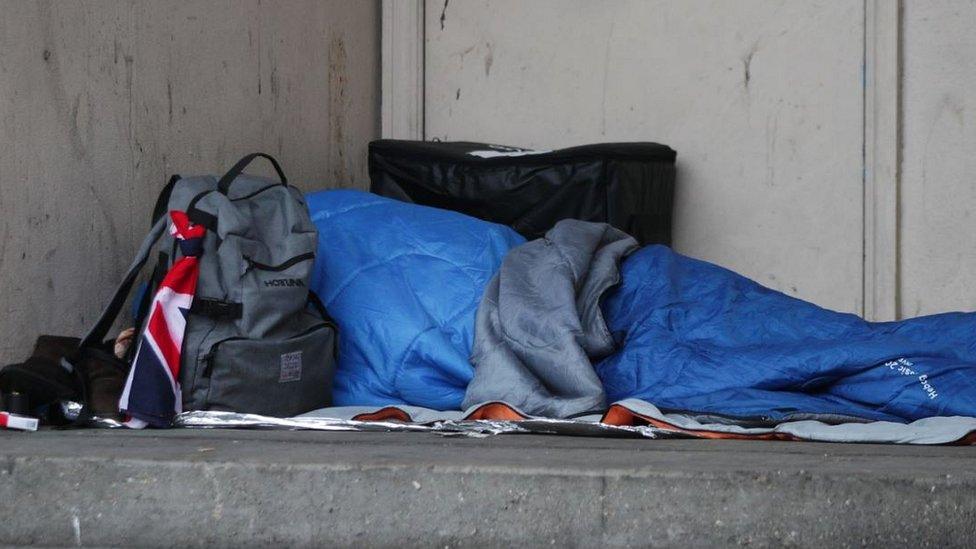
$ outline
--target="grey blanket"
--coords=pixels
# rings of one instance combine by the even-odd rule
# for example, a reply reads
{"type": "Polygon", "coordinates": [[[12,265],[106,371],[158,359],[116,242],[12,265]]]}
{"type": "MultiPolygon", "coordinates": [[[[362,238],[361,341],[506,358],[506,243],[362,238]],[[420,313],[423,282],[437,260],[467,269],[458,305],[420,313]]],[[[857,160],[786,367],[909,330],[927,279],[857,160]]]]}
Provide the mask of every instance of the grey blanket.
{"type": "Polygon", "coordinates": [[[471,360],[475,367],[474,378],[467,388],[463,408],[491,400],[504,401],[531,415],[562,418],[606,409],[606,395],[590,361],[609,355],[614,349],[614,343],[603,318],[600,306],[601,295],[620,281],[619,266],[621,259],[638,248],[637,241],[621,231],[606,224],[564,219],[548,232],[545,237],[522,245],[509,252],[500,269],[487,286],[477,312],[474,343],[471,360]]]}

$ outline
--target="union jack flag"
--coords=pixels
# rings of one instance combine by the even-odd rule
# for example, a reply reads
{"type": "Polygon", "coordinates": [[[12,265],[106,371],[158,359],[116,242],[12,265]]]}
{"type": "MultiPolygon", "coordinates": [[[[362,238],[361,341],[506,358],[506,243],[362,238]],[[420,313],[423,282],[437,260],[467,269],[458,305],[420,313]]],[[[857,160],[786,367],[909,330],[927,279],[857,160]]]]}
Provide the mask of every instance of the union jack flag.
{"type": "Polygon", "coordinates": [[[168,427],[174,416],[182,411],[182,400],[179,379],[181,351],[186,324],[186,317],[193,300],[199,274],[199,257],[201,253],[205,228],[190,222],[185,212],[175,210],[168,213],[172,222],[170,232],[179,243],[181,255],[162,280],[149,308],[149,315],[120,399],[119,408],[126,417],[125,424],[131,428],[168,427]]]}

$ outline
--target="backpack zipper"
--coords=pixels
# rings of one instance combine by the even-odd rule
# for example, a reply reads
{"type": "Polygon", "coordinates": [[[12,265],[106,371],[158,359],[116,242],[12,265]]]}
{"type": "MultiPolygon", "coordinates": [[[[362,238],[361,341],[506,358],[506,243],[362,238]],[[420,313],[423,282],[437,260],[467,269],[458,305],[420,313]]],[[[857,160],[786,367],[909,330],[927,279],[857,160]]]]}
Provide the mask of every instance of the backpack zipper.
{"type": "Polygon", "coordinates": [[[247,200],[270,189],[281,186],[283,185],[280,183],[275,183],[261,188],[249,194],[239,197],[230,199],[231,202],[247,200]]]}
{"type": "Polygon", "coordinates": [[[298,263],[305,261],[314,259],[314,253],[308,252],[291,258],[278,265],[270,265],[258,262],[247,256],[243,256],[244,261],[247,263],[245,274],[253,269],[257,269],[267,271],[277,272],[285,270],[298,263]]]}

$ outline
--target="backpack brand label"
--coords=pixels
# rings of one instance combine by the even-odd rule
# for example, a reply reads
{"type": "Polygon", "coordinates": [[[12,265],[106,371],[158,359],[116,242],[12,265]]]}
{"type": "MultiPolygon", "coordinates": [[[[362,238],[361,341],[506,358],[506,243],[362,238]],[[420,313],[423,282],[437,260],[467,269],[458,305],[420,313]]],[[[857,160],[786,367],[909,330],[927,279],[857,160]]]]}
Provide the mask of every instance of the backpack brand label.
{"type": "Polygon", "coordinates": [[[267,287],[304,287],[305,285],[303,280],[294,278],[280,278],[278,279],[272,279],[264,281],[264,285],[267,287]]]}
{"type": "Polygon", "coordinates": [[[279,383],[300,381],[302,370],[302,351],[294,351],[296,352],[285,353],[280,356],[280,368],[279,383]]]}

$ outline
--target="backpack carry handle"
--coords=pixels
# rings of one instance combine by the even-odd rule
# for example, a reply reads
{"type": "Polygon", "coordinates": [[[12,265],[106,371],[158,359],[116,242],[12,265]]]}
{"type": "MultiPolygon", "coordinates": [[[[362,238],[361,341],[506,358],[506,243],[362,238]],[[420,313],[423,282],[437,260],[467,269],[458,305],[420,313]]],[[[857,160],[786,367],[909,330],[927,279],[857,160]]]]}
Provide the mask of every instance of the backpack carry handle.
{"type": "Polygon", "coordinates": [[[263,153],[251,153],[239,160],[218,182],[218,189],[221,194],[227,194],[233,182],[253,160],[259,157],[267,159],[273,166],[277,174],[282,185],[287,186],[287,180],[279,163],[270,155],[263,153]]]}

